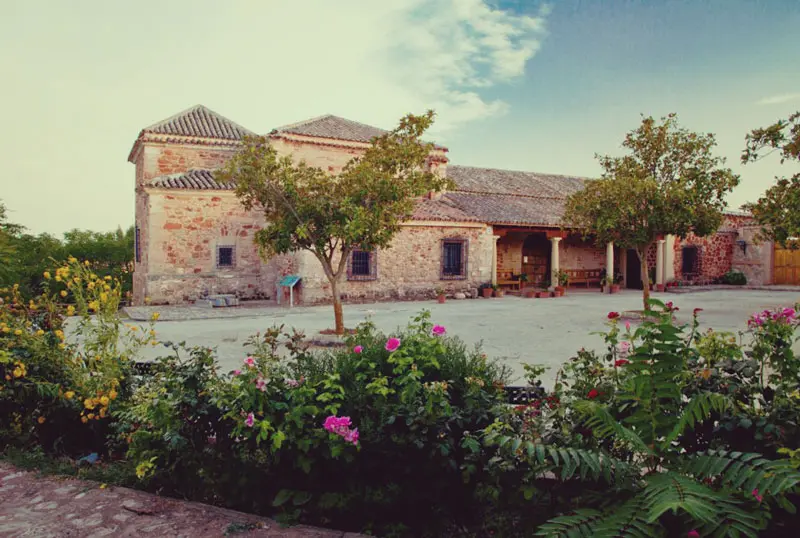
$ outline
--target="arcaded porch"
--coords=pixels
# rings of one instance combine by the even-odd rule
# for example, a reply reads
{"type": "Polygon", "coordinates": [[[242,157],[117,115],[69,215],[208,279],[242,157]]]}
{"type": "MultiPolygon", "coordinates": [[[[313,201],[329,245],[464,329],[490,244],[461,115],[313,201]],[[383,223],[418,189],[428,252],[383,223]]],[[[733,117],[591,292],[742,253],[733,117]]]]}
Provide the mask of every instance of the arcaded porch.
{"type": "MultiPolygon", "coordinates": [[[[627,288],[641,288],[643,280],[636,251],[620,249],[612,243],[600,246],[590,238],[585,239],[579,234],[557,229],[530,227],[498,227],[494,228],[494,240],[492,284],[512,290],[521,290],[526,288],[551,289],[559,284],[559,275],[565,272],[569,279],[569,286],[573,288],[600,288],[608,276],[612,276],[615,282],[627,288]]],[[[671,249],[667,248],[667,239],[662,239],[657,242],[648,254],[648,266],[651,274],[647,276],[653,284],[662,285],[672,276],[668,268],[672,266],[671,249]]]]}

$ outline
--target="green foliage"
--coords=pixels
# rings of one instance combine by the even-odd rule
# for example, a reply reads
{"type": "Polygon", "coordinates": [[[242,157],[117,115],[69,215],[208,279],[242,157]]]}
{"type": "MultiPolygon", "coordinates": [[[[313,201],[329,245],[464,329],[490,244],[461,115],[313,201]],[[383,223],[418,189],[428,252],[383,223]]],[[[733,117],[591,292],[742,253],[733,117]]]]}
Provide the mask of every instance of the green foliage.
{"type": "MultiPolygon", "coordinates": [[[[800,235],[800,213],[797,209],[800,205],[800,172],[792,176],[777,178],[776,184],[770,187],[760,199],[754,203],[746,204],[743,208],[750,211],[761,227],[761,237],[776,242],[785,247],[798,248],[797,239],[800,235]]],[[[746,147],[741,158],[744,164],[754,162],[776,151],[780,153],[781,163],[791,161],[796,162],[800,161],[800,112],[796,112],[783,121],[783,119],[765,128],[754,129],[746,136],[746,147]]]]}
{"type": "MultiPolygon", "coordinates": [[[[702,236],[715,232],[722,220],[722,211],[726,208],[725,197],[739,183],[739,178],[728,168],[723,168],[725,160],[712,154],[716,143],[714,135],[695,133],[679,127],[676,114],[671,114],[658,122],[651,117],[644,118],[640,126],[626,135],[623,145],[630,153],[622,157],[598,156],[603,171],[602,179],[587,182],[586,188],[571,195],[567,201],[563,221],[565,226],[581,230],[601,244],[612,242],[623,248],[635,249],[641,262],[643,275],[647,275],[646,254],[649,248],[660,236],[671,234],[683,237],[691,233],[702,236]]],[[[649,285],[644,284],[644,304],[648,309],[649,285]]]]}
{"type": "Polygon", "coordinates": [[[740,271],[734,270],[730,270],[724,274],[721,279],[723,284],[732,285],[746,285],[747,281],[746,275],[740,271]]]}
{"type": "Polygon", "coordinates": [[[242,149],[218,173],[220,181],[235,182],[237,195],[246,209],[257,207],[263,211],[267,225],[256,234],[255,240],[266,256],[304,250],[311,252],[320,262],[331,285],[336,317],[336,330],[339,335],[344,332],[338,284],[345,271],[348,257],[354,248],[369,250],[387,247],[403,222],[411,216],[416,198],[429,192],[440,190],[449,184],[447,180],[430,171],[427,163],[434,148],[432,144],[422,142],[421,137],[433,122],[433,111],[421,116],[408,115],[402,119],[395,130],[374,139],[364,154],[349,161],[338,175],[303,163],[294,163],[290,156],[280,157],[264,137],[245,138],[242,149]]]}

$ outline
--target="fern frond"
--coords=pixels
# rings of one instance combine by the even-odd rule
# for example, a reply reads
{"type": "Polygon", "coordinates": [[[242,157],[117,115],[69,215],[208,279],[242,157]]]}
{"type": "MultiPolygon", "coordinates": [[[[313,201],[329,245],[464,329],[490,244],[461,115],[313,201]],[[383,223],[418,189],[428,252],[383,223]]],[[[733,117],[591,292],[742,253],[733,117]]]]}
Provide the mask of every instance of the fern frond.
{"type": "Polygon", "coordinates": [[[698,482],[691,477],[676,473],[669,472],[648,477],[644,495],[648,502],[647,511],[648,521],[653,522],[658,521],[667,511],[675,514],[684,513],[690,517],[694,526],[703,527],[704,535],[721,536],[741,536],[756,537],[760,529],[764,528],[765,520],[760,513],[751,513],[742,507],[745,503],[730,496],[728,490],[716,491],[698,482]]]}
{"type": "Polygon", "coordinates": [[[599,438],[604,439],[611,437],[627,442],[631,447],[640,452],[650,454],[653,452],[638,435],[633,431],[624,426],[608,411],[607,407],[590,401],[580,401],[574,403],[575,410],[586,417],[585,422],[586,426],[592,429],[594,435],[599,438]]]}
{"type": "Polygon", "coordinates": [[[698,423],[702,422],[710,417],[713,411],[720,413],[725,412],[731,405],[730,400],[724,395],[707,392],[697,394],[687,403],[674,428],[667,436],[663,442],[663,447],[667,447],[681,435],[682,435],[687,428],[692,428],[698,423]]]}
{"type": "Polygon", "coordinates": [[[800,471],[793,468],[788,460],[768,460],[759,454],[721,451],[709,451],[686,457],[683,471],[699,479],[720,479],[723,485],[730,488],[739,490],[749,496],[756,488],[762,496],[777,495],[795,488],[800,482],[800,471]]]}
{"type": "Polygon", "coordinates": [[[591,538],[595,536],[594,531],[594,524],[603,518],[603,514],[599,511],[588,509],[581,509],[569,514],[556,517],[550,520],[538,528],[535,536],[574,538],[591,538]]]}
{"type": "Polygon", "coordinates": [[[646,499],[644,495],[640,494],[619,505],[616,509],[595,525],[594,538],[615,538],[619,537],[644,538],[653,538],[666,535],[665,529],[657,522],[649,522],[647,518],[646,499]]]}

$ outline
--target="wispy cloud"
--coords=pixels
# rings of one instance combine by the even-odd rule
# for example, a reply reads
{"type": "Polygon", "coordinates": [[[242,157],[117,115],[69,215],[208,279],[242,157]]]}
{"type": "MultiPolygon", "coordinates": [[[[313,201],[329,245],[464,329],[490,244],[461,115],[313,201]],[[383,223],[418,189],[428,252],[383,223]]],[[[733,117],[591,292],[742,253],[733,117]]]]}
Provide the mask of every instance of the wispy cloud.
{"type": "Polygon", "coordinates": [[[794,101],[800,100],[800,92],[791,93],[775,95],[764,98],[756,102],[756,104],[761,105],[770,105],[781,104],[794,101]]]}

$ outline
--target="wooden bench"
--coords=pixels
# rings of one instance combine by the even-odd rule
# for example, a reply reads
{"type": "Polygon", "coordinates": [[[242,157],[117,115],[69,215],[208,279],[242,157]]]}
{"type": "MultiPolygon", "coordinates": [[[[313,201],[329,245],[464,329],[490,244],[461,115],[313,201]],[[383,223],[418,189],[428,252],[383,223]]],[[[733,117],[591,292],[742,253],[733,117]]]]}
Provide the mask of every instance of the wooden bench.
{"type": "Polygon", "coordinates": [[[566,272],[569,276],[569,285],[580,283],[584,283],[588,289],[590,284],[595,284],[600,285],[602,280],[601,275],[602,269],[567,269],[566,272]]]}
{"type": "Polygon", "coordinates": [[[497,286],[499,287],[508,286],[517,290],[521,290],[522,285],[522,281],[518,279],[514,279],[514,274],[511,272],[503,272],[497,274],[497,286]]]}

